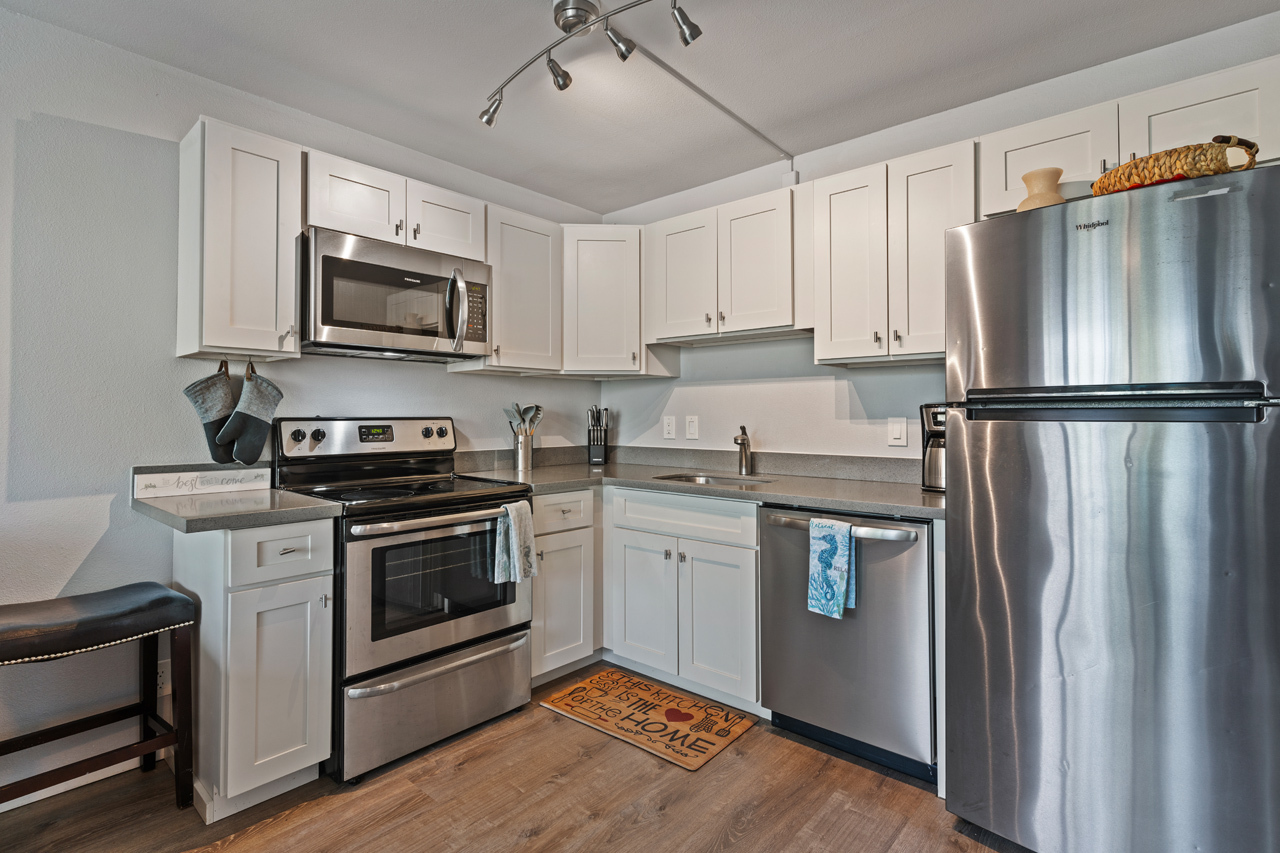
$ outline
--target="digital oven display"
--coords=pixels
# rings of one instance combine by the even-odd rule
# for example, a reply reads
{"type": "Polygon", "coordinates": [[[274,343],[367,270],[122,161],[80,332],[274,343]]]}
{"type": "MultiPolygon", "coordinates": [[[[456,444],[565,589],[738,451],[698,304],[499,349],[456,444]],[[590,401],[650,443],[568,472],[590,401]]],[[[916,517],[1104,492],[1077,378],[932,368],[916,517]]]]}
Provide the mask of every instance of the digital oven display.
{"type": "Polygon", "coordinates": [[[359,436],[360,443],[375,442],[390,442],[394,440],[393,435],[393,430],[391,425],[362,425],[358,426],[359,436]]]}

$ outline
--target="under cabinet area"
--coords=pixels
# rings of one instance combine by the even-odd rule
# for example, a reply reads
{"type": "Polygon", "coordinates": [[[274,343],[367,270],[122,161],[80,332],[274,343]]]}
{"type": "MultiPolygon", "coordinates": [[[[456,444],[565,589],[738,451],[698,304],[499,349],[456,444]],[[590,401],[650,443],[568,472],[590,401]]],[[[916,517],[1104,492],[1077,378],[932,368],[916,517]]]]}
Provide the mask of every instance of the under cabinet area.
{"type": "Polygon", "coordinates": [[[300,213],[302,150],[300,146],[202,116],[181,143],[179,173],[177,355],[208,358],[243,356],[265,359],[299,357],[298,333],[297,240],[303,227],[300,213]]]}
{"type": "Polygon", "coordinates": [[[595,652],[595,611],[596,563],[593,494],[590,490],[534,497],[532,501],[538,574],[532,579],[531,673],[535,677],[588,658],[595,652]]]}
{"type": "Polygon", "coordinates": [[[334,527],[330,519],[267,527],[174,534],[174,586],[197,600],[198,609],[195,714],[195,806],[208,824],[318,777],[318,765],[330,756],[332,688],[334,527]]]}
{"type": "Polygon", "coordinates": [[[608,531],[611,562],[611,650],[617,655],[754,703],[758,698],[758,566],[756,542],[756,504],[659,492],[612,489],[605,499],[611,502],[612,527],[608,531]]]}
{"type": "Polygon", "coordinates": [[[485,204],[479,200],[363,164],[317,151],[307,151],[306,212],[309,225],[480,261],[485,261],[485,204]]]}

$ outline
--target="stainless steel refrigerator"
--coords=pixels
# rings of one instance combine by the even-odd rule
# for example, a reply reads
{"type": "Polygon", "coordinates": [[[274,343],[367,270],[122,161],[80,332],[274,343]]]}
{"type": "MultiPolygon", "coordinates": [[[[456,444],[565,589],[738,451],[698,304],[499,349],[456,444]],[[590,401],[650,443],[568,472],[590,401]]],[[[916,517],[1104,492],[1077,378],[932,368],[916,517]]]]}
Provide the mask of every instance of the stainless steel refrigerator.
{"type": "Polygon", "coordinates": [[[947,808],[961,817],[1041,853],[1238,853],[1280,849],[1280,408],[1280,167],[1162,185],[980,222],[947,233],[947,423],[946,708],[947,808]]]}

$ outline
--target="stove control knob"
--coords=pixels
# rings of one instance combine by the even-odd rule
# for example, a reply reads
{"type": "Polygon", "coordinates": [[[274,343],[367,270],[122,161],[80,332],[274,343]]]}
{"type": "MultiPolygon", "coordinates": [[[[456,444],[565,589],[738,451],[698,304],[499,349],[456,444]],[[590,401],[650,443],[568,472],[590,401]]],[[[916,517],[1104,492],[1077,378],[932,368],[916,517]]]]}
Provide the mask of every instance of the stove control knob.
{"type": "Polygon", "coordinates": [[[312,431],[311,438],[316,443],[322,442],[326,438],[326,433],[323,429],[317,428],[312,431]]]}
{"type": "Polygon", "coordinates": [[[300,429],[294,429],[290,434],[290,438],[296,443],[302,443],[306,438],[306,434],[304,430],[300,429]]]}
{"type": "Polygon", "coordinates": [[[428,439],[432,437],[433,433],[433,428],[429,427],[425,427],[421,430],[421,434],[424,439],[428,439]]]}
{"type": "Polygon", "coordinates": [[[441,426],[436,429],[436,435],[441,438],[445,438],[448,434],[448,430],[445,426],[441,426]]]}

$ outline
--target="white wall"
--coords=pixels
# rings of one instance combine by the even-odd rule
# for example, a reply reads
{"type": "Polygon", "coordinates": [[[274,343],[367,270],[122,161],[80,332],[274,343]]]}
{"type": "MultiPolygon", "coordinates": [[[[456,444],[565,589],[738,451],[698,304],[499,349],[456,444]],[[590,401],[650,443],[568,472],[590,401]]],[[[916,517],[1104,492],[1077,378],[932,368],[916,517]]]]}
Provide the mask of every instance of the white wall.
{"type": "MultiPolygon", "coordinates": [[[[5,11],[0,13],[0,340],[0,603],[49,598],[144,580],[171,580],[171,530],[128,509],[127,479],[130,465],[208,461],[199,422],[181,390],[217,363],[174,358],[177,260],[178,142],[201,113],[403,173],[544,217],[567,221],[600,221],[595,214],[5,11]]],[[[582,411],[600,398],[597,383],[449,375],[442,366],[311,357],[257,366],[286,394],[279,415],[453,415],[462,449],[505,447],[510,435],[500,408],[514,399],[549,407],[540,432],[548,444],[580,443],[582,411]]],[[[135,648],[131,645],[56,662],[0,668],[0,739],[126,701],[136,684],[135,648]]],[[[0,784],[48,764],[46,748],[0,763],[0,784]]]]}
{"type": "Polygon", "coordinates": [[[871,456],[920,457],[919,405],[943,400],[944,380],[941,365],[874,367],[852,369],[814,365],[811,337],[682,350],[680,379],[604,383],[601,406],[608,406],[617,425],[617,442],[621,445],[734,451],[733,438],[745,424],[755,451],[871,456]],[[908,447],[890,447],[887,443],[888,417],[907,417],[908,447]],[[662,417],[676,416],[676,440],[662,439],[662,417]],[[685,439],[686,415],[699,416],[699,439],[685,439]]]}
{"type": "MultiPolygon", "coordinates": [[[[1019,89],[832,146],[797,155],[793,162],[799,181],[807,181],[1016,126],[1275,55],[1280,44],[1280,11],[1255,19],[1019,89]]],[[[793,184],[798,178],[783,164],[773,163],[732,177],[604,215],[606,223],[645,224],[793,184]]]]}

